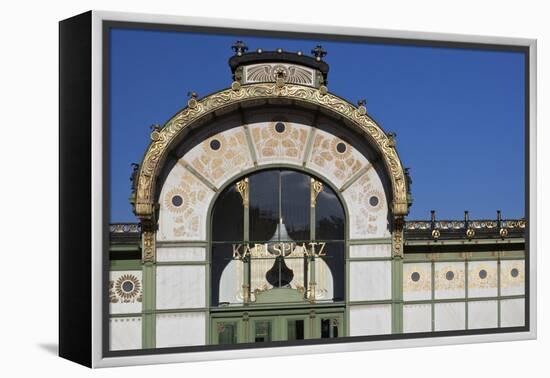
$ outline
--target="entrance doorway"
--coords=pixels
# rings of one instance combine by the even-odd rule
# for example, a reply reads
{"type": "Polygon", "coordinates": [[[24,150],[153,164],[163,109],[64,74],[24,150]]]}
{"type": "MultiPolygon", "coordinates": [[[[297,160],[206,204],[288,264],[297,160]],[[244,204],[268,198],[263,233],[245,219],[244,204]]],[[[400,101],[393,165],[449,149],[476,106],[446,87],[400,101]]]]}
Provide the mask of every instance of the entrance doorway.
{"type": "Polygon", "coordinates": [[[230,314],[217,314],[213,316],[211,327],[211,344],[260,343],[278,341],[292,341],[308,339],[329,338],[344,336],[344,312],[332,309],[327,312],[318,312],[305,310],[284,312],[276,311],[249,312],[230,314]]]}

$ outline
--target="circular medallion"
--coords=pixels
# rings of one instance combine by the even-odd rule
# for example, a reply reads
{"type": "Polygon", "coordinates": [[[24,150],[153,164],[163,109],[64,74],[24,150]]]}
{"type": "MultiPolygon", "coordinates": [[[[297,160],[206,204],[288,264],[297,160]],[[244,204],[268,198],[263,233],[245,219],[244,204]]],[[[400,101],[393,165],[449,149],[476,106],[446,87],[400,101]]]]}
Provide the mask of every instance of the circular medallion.
{"type": "Polygon", "coordinates": [[[350,145],[340,139],[334,137],[330,143],[331,152],[333,156],[339,159],[343,160],[349,158],[352,152],[352,149],[350,145]]]}
{"type": "Polygon", "coordinates": [[[121,286],[122,290],[127,293],[131,293],[134,288],[134,286],[133,282],[128,280],[129,281],[124,281],[121,286]]]}
{"type": "Polygon", "coordinates": [[[414,282],[418,282],[420,279],[420,274],[417,272],[413,272],[411,275],[411,280],[414,282]]]}
{"type": "Polygon", "coordinates": [[[487,278],[487,271],[483,269],[479,271],[479,276],[482,280],[483,279],[487,278]]]}
{"type": "Polygon", "coordinates": [[[369,204],[374,207],[375,207],[379,204],[379,200],[378,197],[373,195],[369,199],[369,204]]]}
{"type": "Polygon", "coordinates": [[[446,276],[445,274],[446,279],[450,281],[454,279],[454,272],[452,271],[447,271],[446,276]]]}
{"type": "Polygon", "coordinates": [[[345,144],[346,143],[341,142],[337,144],[336,147],[337,152],[342,153],[344,153],[345,152],[347,148],[345,144]]]}
{"type": "Polygon", "coordinates": [[[190,202],[188,195],[181,187],[175,187],[167,193],[164,197],[164,204],[167,209],[172,212],[179,213],[183,212],[187,209],[190,202]]]}
{"type": "Polygon", "coordinates": [[[180,207],[183,203],[183,198],[179,195],[174,195],[171,200],[172,204],[176,207],[180,207]]]}
{"type": "Polygon", "coordinates": [[[519,270],[517,268],[513,268],[510,272],[511,276],[515,278],[518,277],[519,273],[519,270]]]}
{"type": "Polygon", "coordinates": [[[221,142],[217,139],[212,139],[210,142],[210,147],[213,151],[217,151],[218,150],[221,148],[221,142]]]}
{"type": "Polygon", "coordinates": [[[275,131],[279,133],[283,133],[284,132],[286,128],[285,124],[281,122],[277,122],[275,125],[275,131]]]}
{"type": "Polygon", "coordinates": [[[114,287],[116,294],[124,300],[128,300],[135,299],[139,295],[141,287],[139,280],[135,275],[131,274],[122,274],[116,281],[114,287]]]}

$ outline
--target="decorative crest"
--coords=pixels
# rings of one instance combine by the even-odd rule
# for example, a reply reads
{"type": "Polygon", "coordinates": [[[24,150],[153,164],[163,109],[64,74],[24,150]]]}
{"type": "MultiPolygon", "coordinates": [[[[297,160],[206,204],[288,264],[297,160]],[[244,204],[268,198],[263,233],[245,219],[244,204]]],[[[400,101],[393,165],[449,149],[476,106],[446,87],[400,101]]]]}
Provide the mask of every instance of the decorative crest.
{"type": "Polygon", "coordinates": [[[236,188],[243,200],[243,205],[246,209],[249,205],[249,191],[248,178],[246,178],[236,183],[236,188]]]}
{"type": "Polygon", "coordinates": [[[236,55],[241,56],[244,52],[248,51],[248,47],[246,45],[243,41],[238,40],[233,44],[231,48],[232,48],[236,55]]]}
{"type": "Polygon", "coordinates": [[[320,61],[323,57],[327,55],[327,51],[323,49],[321,45],[317,45],[314,49],[311,50],[311,52],[315,57],[317,61],[320,61]]]}
{"type": "Polygon", "coordinates": [[[311,181],[311,197],[310,204],[312,208],[316,207],[317,196],[318,198],[319,193],[323,191],[323,183],[312,178],[311,181]]]}

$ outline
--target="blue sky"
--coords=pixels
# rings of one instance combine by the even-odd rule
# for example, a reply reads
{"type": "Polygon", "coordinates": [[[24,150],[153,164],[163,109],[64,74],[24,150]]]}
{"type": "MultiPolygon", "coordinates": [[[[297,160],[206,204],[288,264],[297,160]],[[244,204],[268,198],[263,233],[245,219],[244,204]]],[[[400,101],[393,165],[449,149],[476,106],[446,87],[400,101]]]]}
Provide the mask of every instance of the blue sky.
{"type": "Polygon", "coordinates": [[[439,219],[462,219],[464,210],[469,210],[472,218],[495,218],[497,209],[501,209],[505,218],[524,217],[524,57],[522,53],[332,41],[317,39],[255,38],[250,36],[116,29],[111,32],[111,85],[110,144],[111,170],[110,174],[111,222],[137,222],[129,203],[131,162],[140,163],[149,143],[150,125],[156,123],[163,124],[186,105],[188,91],[196,91],[201,97],[230,86],[231,74],[227,61],[233,53],[230,47],[238,39],[244,40],[251,50],[261,48],[267,51],[280,47],[287,51],[302,51],[307,54],[317,44],[321,43],[328,53],[324,60],[330,65],[328,90],[354,103],[359,99],[366,98],[368,112],[384,130],[397,132],[397,148],[404,166],[411,168],[413,202],[408,219],[428,219],[433,208],[439,219]]]}

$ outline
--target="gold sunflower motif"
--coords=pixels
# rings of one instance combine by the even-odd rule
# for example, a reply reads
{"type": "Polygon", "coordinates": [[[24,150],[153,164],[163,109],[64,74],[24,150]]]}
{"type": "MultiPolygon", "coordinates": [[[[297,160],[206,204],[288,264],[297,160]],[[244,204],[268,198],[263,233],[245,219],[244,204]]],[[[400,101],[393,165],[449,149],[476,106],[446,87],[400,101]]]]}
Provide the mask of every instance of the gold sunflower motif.
{"type": "Polygon", "coordinates": [[[292,128],[289,123],[278,121],[274,121],[276,122],[271,122],[268,127],[269,133],[271,137],[278,140],[282,140],[288,138],[292,130],[292,128]],[[281,132],[277,130],[277,125],[280,124],[284,125],[281,132]]]}
{"type": "Polygon", "coordinates": [[[352,153],[352,148],[349,144],[338,138],[333,138],[330,143],[330,149],[333,156],[338,159],[343,160],[349,158],[352,153]]]}
{"type": "Polygon", "coordinates": [[[372,190],[368,192],[367,191],[366,198],[370,211],[376,212],[383,208],[383,197],[384,199],[383,193],[377,190],[372,190]]]}
{"type": "Polygon", "coordinates": [[[117,279],[114,288],[117,296],[121,298],[124,303],[132,302],[130,301],[135,300],[139,300],[138,296],[139,296],[141,289],[141,285],[139,279],[135,275],[129,274],[124,274],[117,279]]]}
{"type": "Polygon", "coordinates": [[[188,193],[180,187],[177,187],[172,189],[165,195],[164,199],[165,207],[170,211],[174,213],[183,213],[188,208],[190,201],[188,193]]]}
{"type": "Polygon", "coordinates": [[[227,148],[227,141],[225,137],[221,132],[207,139],[202,143],[202,147],[205,154],[210,156],[214,155],[218,156],[224,154],[227,148]]]}

